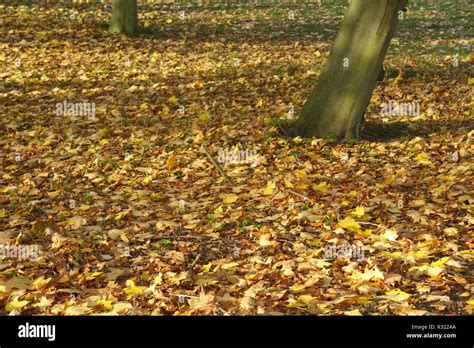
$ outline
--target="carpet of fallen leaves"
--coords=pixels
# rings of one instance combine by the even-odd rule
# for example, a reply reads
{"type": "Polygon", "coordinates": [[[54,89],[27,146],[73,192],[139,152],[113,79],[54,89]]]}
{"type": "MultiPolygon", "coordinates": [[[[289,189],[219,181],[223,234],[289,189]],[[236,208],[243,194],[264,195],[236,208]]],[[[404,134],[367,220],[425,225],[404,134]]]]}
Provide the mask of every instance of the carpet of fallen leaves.
{"type": "Polygon", "coordinates": [[[0,234],[2,244],[42,246],[38,259],[0,258],[0,313],[4,315],[77,315],[152,314],[156,315],[249,314],[394,315],[473,314],[473,144],[471,27],[466,5],[439,1],[423,9],[415,3],[400,26],[386,59],[387,79],[376,87],[366,118],[363,140],[349,144],[335,144],[329,139],[288,139],[281,127],[298,113],[313,87],[337,32],[347,1],[333,1],[320,6],[293,6],[294,20],[286,7],[168,10],[150,5],[140,7],[141,36],[131,39],[107,34],[108,10],[101,5],[0,6],[1,35],[0,234]],[[215,160],[224,148],[257,151],[257,162],[220,164],[233,185],[222,176],[203,151],[203,145],[215,160]],[[421,115],[380,117],[380,104],[385,101],[421,101],[421,115]],[[57,102],[95,102],[95,117],[54,114],[57,102]],[[363,258],[327,257],[327,247],[346,245],[363,247],[363,258]]]}

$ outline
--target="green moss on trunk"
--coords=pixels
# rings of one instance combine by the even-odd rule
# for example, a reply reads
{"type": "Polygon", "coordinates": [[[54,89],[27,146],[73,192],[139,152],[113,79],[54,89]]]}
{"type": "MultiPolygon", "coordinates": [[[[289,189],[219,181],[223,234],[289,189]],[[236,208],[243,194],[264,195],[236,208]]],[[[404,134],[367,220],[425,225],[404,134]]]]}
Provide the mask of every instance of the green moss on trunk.
{"type": "Polygon", "coordinates": [[[109,29],[109,32],[114,33],[119,33],[124,34],[129,36],[133,36],[137,35],[138,30],[137,11],[137,0],[112,0],[112,16],[109,29]]]}
{"type": "Polygon", "coordinates": [[[375,1],[359,0],[352,0],[327,62],[320,76],[316,87],[304,106],[298,119],[287,132],[293,136],[333,136],[340,140],[359,137],[359,130],[364,112],[369,102],[383,63],[384,58],[398,21],[399,12],[404,6],[407,0],[379,0],[375,1]]]}

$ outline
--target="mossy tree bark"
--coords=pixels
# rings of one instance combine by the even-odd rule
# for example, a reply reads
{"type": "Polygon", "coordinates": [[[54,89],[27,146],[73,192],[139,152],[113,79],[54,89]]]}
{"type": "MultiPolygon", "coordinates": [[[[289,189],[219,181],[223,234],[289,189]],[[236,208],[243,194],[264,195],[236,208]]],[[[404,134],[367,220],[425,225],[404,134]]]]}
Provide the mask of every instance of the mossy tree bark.
{"type": "Polygon", "coordinates": [[[119,33],[124,34],[129,36],[133,36],[137,35],[138,30],[137,9],[137,0],[112,0],[112,16],[109,29],[109,32],[114,33],[119,33]]]}
{"type": "Polygon", "coordinates": [[[359,130],[365,110],[369,102],[378,77],[381,71],[384,58],[399,19],[403,14],[402,10],[408,0],[352,0],[325,66],[319,78],[317,85],[304,106],[297,121],[289,128],[288,133],[292,136],[334,136],[339,140],[359,137],[359,130]]]}

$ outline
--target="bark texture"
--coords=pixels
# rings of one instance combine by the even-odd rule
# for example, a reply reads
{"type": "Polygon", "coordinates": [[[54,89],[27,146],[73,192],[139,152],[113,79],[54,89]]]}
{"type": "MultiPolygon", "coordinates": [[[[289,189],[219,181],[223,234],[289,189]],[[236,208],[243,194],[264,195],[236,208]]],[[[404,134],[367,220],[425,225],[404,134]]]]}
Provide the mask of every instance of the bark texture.
{"type": "Polygon", "coordinates": [[[138,28],[137,13],[137,0],[112,0],[112,16],[109,29],[109,32],[114,33],[119,33],[124,34],[129,36],[133,36],[137,35],[138,28]]]}
{"type": "Polygon", "coordinates": [[[292,136],[333,136],[340,140],[358,137],[363,115],[368,104],[382,68],[384,58],[398,22],[399,17],[407,1],[403,0],[352,0],[325,66],[320,76],[316,87],[305,104],[297,121],[289,128],[288,133],[292,136]]]}

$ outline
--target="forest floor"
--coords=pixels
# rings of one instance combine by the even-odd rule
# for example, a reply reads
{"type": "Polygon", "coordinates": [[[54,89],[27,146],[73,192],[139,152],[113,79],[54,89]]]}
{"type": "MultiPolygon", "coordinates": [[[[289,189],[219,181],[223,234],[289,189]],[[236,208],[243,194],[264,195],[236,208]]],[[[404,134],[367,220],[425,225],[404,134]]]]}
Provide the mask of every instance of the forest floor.
{"type": "Polygon", "coordinates": [[[109,14],[103,6],[83,5],[14,6],[0,5],[0,21],[3,25],[0,47],[2,121],[0,127],[0,241],[8,257],[0,258],[0,315],[111,315],[115,314],[196,315],[202,314],[443,315],[474,314],[473,277],[473,191],[472,16],[464,3],[453,1],[414,1],[402,20],[386,59],[387,79],[377,86],[367,113],[363,139],[342,145],[328,139],[287,139],[281,127],[295,118],[313,88],[336,35],[347,1],[333,1],[314,6],[211,9],[164,10],[148,5],[140,8],[141,35],[131,39],[106,33],[109,14]],[[384,102],[418,105],[417,115],[381,114],[384,102]],[[230,181],[211,162],[206,152],[217,161],[223,152],[243,151],[239,162],[228,157],[220,166],[230,181]],[[37,257],[17,258],[13,252],[37,245],[37,257]]]}

